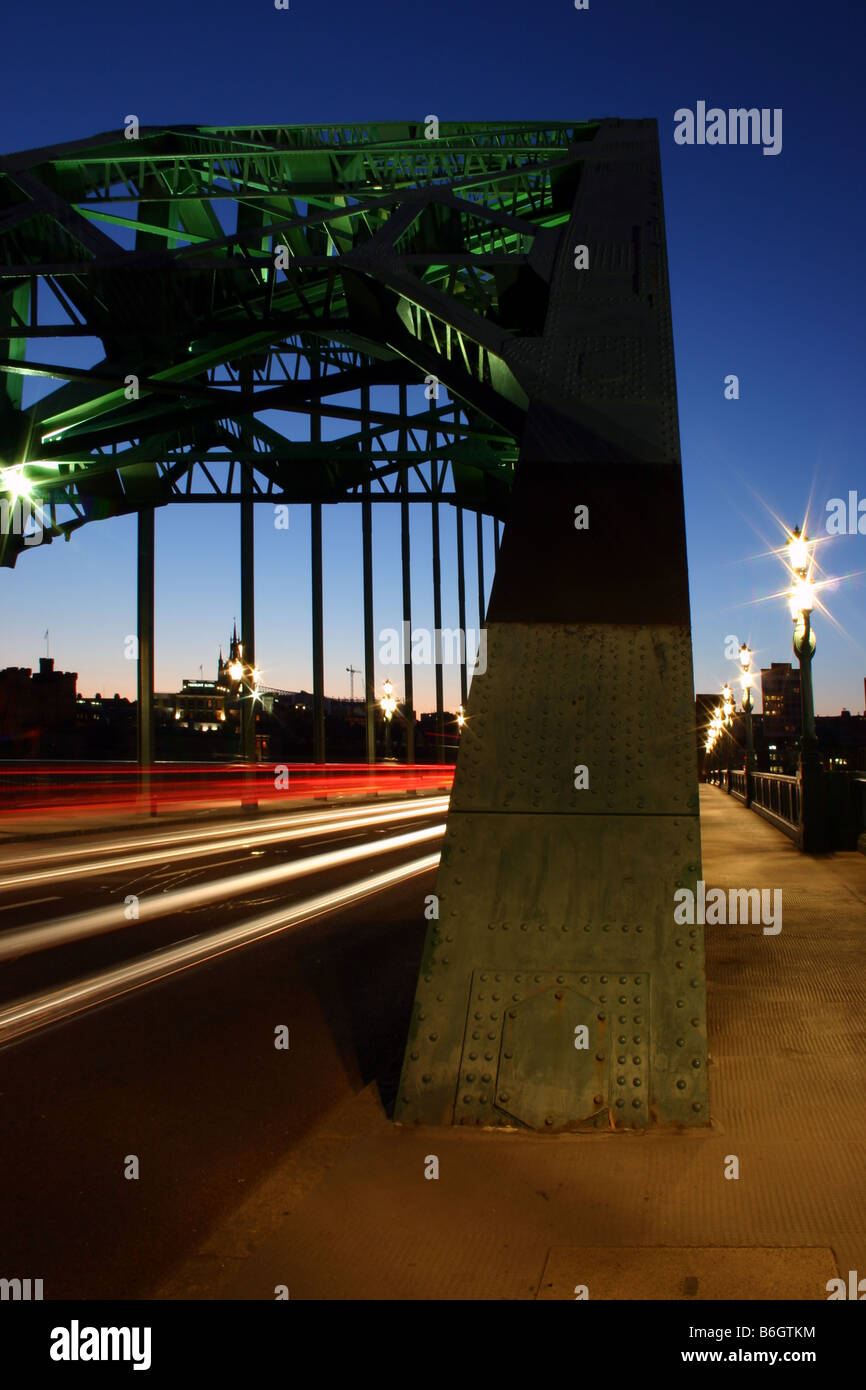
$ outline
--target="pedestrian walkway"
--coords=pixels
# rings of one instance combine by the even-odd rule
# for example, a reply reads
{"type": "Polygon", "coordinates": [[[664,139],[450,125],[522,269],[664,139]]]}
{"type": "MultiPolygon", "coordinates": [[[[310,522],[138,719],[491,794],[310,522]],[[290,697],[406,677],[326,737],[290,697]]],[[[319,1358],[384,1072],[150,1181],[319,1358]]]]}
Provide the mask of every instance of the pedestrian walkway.
{"type": "Polygon", "coordinates": [[[389,1122],[372,1087],[354,1098],[355,1131],[343,1110],[336,1139],[314,1182],[291,1182],[291,1161],[268,1200],[281,1202],[289,1217],[248,1258],[234,1230],[231,1250],[214,1231],[207,1246],[213,1267],[224,1272],[223,1298],[271,1299],[282,1285],[293,1299],[574,1299],[582,1287],[592,1299],[826,1299],[828,1279],[866,1270],[866,859],[854,852],[807,858],[770,825],[716,788],[702,787],[703,876],[708,887],[767,887],[783,889],[784,929],[771,936],[752,925],[707,927],[711,1124],[706,1130],[552,1136],[462,1129],[400,1128],[389,1122]],[[438,1180],[424,1177],[438,1159],[438,1180]]]}

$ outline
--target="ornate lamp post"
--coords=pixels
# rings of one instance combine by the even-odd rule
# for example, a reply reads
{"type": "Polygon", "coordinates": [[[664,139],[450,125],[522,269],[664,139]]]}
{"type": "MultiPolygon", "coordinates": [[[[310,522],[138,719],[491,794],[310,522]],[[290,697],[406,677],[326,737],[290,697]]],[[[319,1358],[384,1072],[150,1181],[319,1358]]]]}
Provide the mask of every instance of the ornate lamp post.
{"type": "Polygon", "coordinates": [[[752,719],[753,705],[751,692],[754,676],[751,665],[751,652],[747,644],[742,644],[739,653],[739,659],[742,673],[740,677],[742,692],[742,708],[746,717],[746,745],[745,772],[746,792],[745,803],[748,807],[751,803],[752,775],[754,771],[754,762],[753,723],[752,719]]]}
{"type": "Polygon", "coordinates": [[[385,722],[385,760],[391,760],[391,722],[393,715],[397,708],[397,703],[393,696],[393,685],[390,679],[386,679],[383,686],[383,696],[380,703],[385,722]]]}
{"type": "Polygon", "coordinates": [[[801,732],[799,743],[800,827],[800,846],[805,852],[823,848],[821,768],[815,731],[812,665],[816,642],[811,625],[811,614],[814,604],[814,589],[811,581],[812,559],[812,543],[796,526],[787,540],[786,554],[793,582],[789,595],[790,612],[794,622],[793,649],[798,659],[800,670],[801,732]]]}
{"type": "MultiPolygon", "coordinates": [[[[244,733],[244,715],[242,702],[247,698],[252,704],[247,717],[253,722],[255,718],[254,706],[259,697],[259,686],[261,674],[258,668],[247,664],[243,657],[243,647],[239,642],[234,644],[234,656],[227,668],[229,677],[238,687],[237,696],[241,708],[240,731],[240,755],[242,759],[246,756],[244,733]]],[[[251,746],[255,750],[254,739],[251,746]]],[[[255,761],[255,752],[253,751],[253,760],[255,761]]]]}

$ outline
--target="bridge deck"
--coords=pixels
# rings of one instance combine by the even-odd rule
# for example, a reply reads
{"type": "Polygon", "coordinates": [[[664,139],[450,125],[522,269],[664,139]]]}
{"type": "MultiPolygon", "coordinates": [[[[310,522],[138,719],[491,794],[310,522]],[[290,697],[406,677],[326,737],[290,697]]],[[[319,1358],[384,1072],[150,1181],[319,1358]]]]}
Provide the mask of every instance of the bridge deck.
{"type": "Polygon", "coordinates": [[[311,1186],[300,1155],[297,1181],[281,1176],[282,1190],[259,1193],[260,1201],[280,1201],[289,1219],[252,1257],[240,1260],[236,1233],[215,1231],[205,1252],[210,1266],[237,1272],[223,1297],[272,1298],[275,1285],[288,1285],[291,1298],[574,1298],[574,1285],[587,1284],[590,1298],[826,1298],[826,1279],[855,1269],[866,1275],[866,1098],[863,1087],[866,988],[866,857],[852,852],[817,858],[802,856],[782,834],[715,788],[702,787],[703,873],[708,887],[783,889],[783,926],[778,935],[765,935],[760,925],[707,927],[712,1127],[702,1132],[546,1137],[462,1130],[393,1127],[382,1112],[373,1087],[352,1099],[318,1137],[325,1175],[311,1186]],[[439,1180],[424,1180],[426,1156],[439,1156],[439,1180]],[[724,1177],[730,1154],[739,1158],[739,1179],[724,1177]],[[734,1247],[728,1256],[706,1247],[734,1247]]]}

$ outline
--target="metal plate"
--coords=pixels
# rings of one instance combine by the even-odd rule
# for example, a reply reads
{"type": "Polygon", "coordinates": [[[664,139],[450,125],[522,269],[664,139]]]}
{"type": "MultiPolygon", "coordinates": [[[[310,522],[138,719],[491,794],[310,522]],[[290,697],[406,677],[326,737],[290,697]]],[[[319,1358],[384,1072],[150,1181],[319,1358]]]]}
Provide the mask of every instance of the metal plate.
{"type": "Polygon", "coordinates": [[[611,1128],[627,1123],[640,1128],[649,1124],[650,979],[646,974],[528,971],[507,974],[489,967],[474,973],[460,1072],[456,1117],[458,1123],[509,1125],[551,1132],[582,1127],[611,1128]]]}

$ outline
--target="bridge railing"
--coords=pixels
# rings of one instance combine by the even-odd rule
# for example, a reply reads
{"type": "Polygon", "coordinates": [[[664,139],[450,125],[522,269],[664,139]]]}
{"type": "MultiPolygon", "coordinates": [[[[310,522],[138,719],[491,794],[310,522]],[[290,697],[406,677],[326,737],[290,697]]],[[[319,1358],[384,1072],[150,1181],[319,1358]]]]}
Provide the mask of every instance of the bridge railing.
{"type": "Polygon", "coordinates": [[[796,776],[758,772],[750,774],[751,788],[751,808],[775,825],[795,841],[799,841],[801,821],[801,792],[799,780],[796,776]]]}
{"type": "Polygon", "coordinates": [[[799,842],[801,830],[801,792],[799,779],[794,776],[753,771],[747,775],[745,769],[713,769],[706,774],[707,781],[732,795],[769,821],[791,838],[799,842]]]}
{"type": "Polygon", "coordinates": [[[831,852],[857,849],[866,854],[866,774],[823,769],[813,764],[796,776],[737,769],[712,769],[705,772],[705,781],[725,791],[774,825],[806,852],[831,852]]]}

